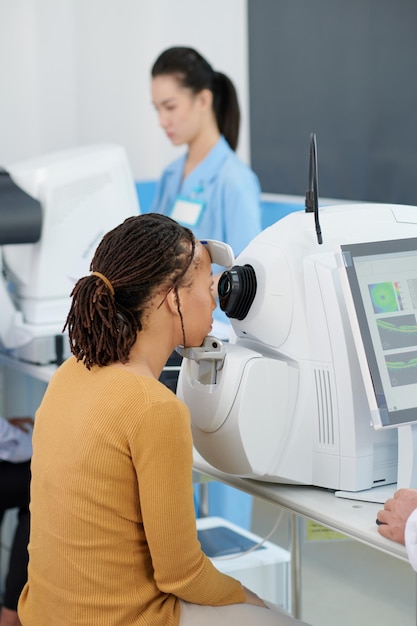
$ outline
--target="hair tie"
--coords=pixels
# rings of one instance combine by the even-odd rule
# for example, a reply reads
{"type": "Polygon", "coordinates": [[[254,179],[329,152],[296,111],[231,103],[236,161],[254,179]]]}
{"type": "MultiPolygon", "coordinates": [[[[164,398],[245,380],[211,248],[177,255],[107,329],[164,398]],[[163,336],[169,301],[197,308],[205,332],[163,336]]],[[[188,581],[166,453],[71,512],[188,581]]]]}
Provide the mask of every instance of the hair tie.
{"type": "Polygon", "coordinates": [[[91,271],[91,275],[94,275],[102,279],[103,282],[105,283],[112,295],[113,297],[115,293],[115,291],[113,285],[107,277],[101,273],[97,271],[93,271],[92,273],[91,271]]]}

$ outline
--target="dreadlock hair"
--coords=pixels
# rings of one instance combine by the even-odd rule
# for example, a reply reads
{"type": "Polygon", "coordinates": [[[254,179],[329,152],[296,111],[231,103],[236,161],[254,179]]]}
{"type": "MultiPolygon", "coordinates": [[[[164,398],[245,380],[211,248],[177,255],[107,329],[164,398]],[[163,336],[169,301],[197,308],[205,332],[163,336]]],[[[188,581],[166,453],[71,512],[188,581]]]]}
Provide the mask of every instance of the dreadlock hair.
{"type": "Polygon", "coordinates": [[[185,276],[194,258],[195,240],[193,232],[165,215],[150,213],[131,217],[105,235],[98,246],[90,266],[90,271],[97,273],[79,279],[71,293],[72,303],[63,331],[68,328],[71,352],[89,369],[94,365],[104,366],[117,361],[127,363],[133,345],[142,326],[141,317],[145,306],[158,288],[163,286],[176,292],[179,312],[184,336],[184,329],[177,289],[183,285],[185,276]]]}
{"type": "Polygon", "coordinates": [[[220,133],[225,137],[232,150],[236,150],[238,142],[240,119],[240,110],[236,91],[232,82],[225,74],[215,71],[202,55],[193,48],[185,47],[172,47],[161,53],[154,63],[151,72],[153,78],[160,75],[176,75],[181,85],[190,89],[195,95],[205,89],[209,89],[213,94],[213,109],[220,133]]]}

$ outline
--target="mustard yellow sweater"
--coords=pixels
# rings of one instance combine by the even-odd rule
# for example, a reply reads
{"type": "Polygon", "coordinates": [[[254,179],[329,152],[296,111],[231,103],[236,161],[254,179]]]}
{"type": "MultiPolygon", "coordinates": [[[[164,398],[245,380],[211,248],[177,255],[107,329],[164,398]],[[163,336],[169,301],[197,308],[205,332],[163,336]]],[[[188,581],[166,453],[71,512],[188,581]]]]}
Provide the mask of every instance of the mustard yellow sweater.
{"type": "Polygon", "coordinates": [[[30,557],[27,583],[20,598],[19,613],[23,626],[163,626],[178,625],[180,617],[179,599],[202,605],[223,605],[243,602],[245,598],[241,583],[217,571],[201,550],[196,531],[192,482],[192,443],[188,408],[170,391],[155,379],[137,376],[116,367],[95,367],[90,371],[71,357],[58,370],[51,381],[36,416],[33,440],[30,557]]]}

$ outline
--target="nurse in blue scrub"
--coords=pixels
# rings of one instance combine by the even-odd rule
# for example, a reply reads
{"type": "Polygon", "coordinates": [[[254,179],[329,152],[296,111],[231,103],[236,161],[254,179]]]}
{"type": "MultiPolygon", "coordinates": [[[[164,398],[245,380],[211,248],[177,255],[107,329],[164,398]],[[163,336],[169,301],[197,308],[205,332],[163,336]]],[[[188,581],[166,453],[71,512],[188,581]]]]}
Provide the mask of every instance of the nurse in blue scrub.
{"type": "MultiPolygon", "coordinates": [[[[228,77],[217,71],[195,50],[187,47],[174,47],[164,51],[157,59],[152,68],[151,94],[161,127],[174,145],[187,145],[187,151],[164,170],[158,185],[152,210],[169,216],[192,229],[198,239],[216,239],[230,244],[236,257],[261,230],[260,187],[258,179],[252,170],[238,158],[235,152],[238,141],[240,114],[235,88],[228,77]]],[[[220,338],[228,338],[230,329],[226,316],[217,308],[214,314],[215,324],[212,331],[220,338]]],[[[216,275],[225,268],[213,267],[213,271],[216,275]]]]}

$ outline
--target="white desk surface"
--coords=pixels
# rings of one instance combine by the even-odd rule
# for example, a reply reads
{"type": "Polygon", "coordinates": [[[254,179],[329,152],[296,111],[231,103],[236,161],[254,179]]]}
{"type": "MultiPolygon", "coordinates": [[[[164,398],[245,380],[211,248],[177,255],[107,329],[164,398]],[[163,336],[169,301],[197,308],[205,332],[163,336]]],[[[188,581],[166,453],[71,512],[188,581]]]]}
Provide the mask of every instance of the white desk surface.
{"type": "Polygon", "coordinates": [[[367,545],[408,562],[406,551],[404,546],[384,538],[378,533],[375,521],[377,513],[382,507],[380,503],[364,502],[335,497],[334,492],[319,487],[279,484],[258,481],[251,479],[241,478],[224,473],[212,467],[195,450],[194,455],[194,467],[196,471],[279,506],[344,534],[367,545]]]}

